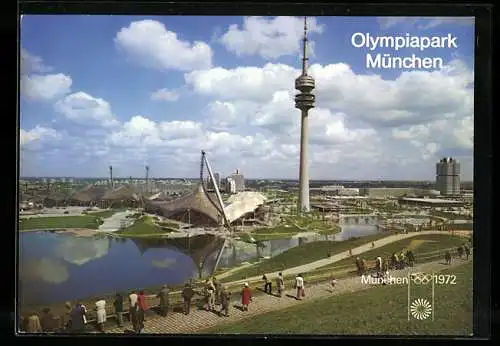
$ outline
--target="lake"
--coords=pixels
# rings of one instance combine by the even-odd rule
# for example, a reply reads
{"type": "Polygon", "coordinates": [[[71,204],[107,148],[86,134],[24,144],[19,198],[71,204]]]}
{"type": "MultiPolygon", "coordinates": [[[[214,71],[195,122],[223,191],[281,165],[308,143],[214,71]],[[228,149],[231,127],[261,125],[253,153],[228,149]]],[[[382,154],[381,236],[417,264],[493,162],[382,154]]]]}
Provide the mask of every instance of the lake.
{"type": "MultiPolygon", "coordinates": [[[[121,291],[144,288],[166,284],[179,286],[191,278],[204,277],[212,273],[218,255],[223,245],[223,239],[209,235],[194,236],[189,238],[167,239],[132,239],[118,238],[102,235],[94,237],[78,237],[68,234],[55,233],[48,232],[28,232],[20,233],[19,242],[19,290],[20,304],[39,305],[61,302],[121,291]]],[[[306,242],[326,240],[343,240],[353,237],[359,237],[377,233],[376,227],[369,225],[351,225],[342,227],[342,232],[335,235],[312,235],[305,237],[265,241],[254,244],[231,240],[224,249],[219,263],[219,267],[231,267],[259,257],[272,257],[306,242]]]]}

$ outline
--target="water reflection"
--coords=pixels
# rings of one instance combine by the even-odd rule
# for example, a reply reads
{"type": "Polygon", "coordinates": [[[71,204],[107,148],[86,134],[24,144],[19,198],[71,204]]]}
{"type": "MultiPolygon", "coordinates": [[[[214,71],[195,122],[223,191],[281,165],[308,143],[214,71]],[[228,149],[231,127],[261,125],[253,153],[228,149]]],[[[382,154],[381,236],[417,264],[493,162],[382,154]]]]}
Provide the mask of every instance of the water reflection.
{"type": "Polygon", "coordinates": [[[356,238],[376,234],[382,232],[374,225],[342,225],[342,231],[334,235],[334,241],[342,241],[347,240],[351,238],[356,237],[356,238]]]}
{"type": "MultiPolygon", "coordinates": [[[[87,297],[105,293],[157,286],[164,284],[179,285],[192,278],[206,277],[212,273],[224,240],[211,235],[194,236],[189,238],[163,239],[142,238],[134,240],[104,236],[88,238],[76,237],[71,235],[45,232],[30,232],[20,234],[20,304],[44,304],[87,297]]],[[[273,257],[289,249],[308,242],[326,240],[340,240],[372,234],[378,232],[375,226],[359,225],[357,226],[344,226],[341,233],[334,235],[321,235],[315,234],[287,239],[279,239],[251,244],[234,240],[228,241],[220,256],[219,267],[231,267],[261,257],[273,257]]]]}
{"type": "MultiPolygon", "coordinates": [[[[207,275],[210,275],[215,264],[216,258],[224,243],[222,238],[211,235],[201,235],[185,238],[163,238],[159,239],[145,238],[131,240],[135,243],[141,254],[144,254],[147,250],[162,248],[169,248],[180,252],[190,257],[197,268],[197,276],[200,278],[207,275]]],[[[173,264],[171,258],[164,258],[155,260],[156,265],[165,265],[165,263],[169,263],[168,267],[173,264]]]]}
{"type": "Polygon", "coordinates": [[[148,239],[132,240],[120,238],[100,237],[85,238],[64,234],[44,232],[21,233],[20,238],[19,296],[21,304],[36,305],[88,297],[100,294],[163,285],[161,284],[179,285],[191,278],[210,275],[213,270],[217,256],[224,240],[213,236],[202,236],[179,239],[148,239]]]}
{"type": "Polygon", "coordinates": [[[55,260],[50,258],[42,258],[38,260],[34,260],[23,262],[22,267],[20,278],[22,281],[27,282],[41,280],[48,283],[56,284],[60,284],[66,281],[69,277],[69,273],[68,269],[66,265],[60,261],[55,260]]]}
{"type": "Polygon", "coordinates": [[[165,258],[167,259],[153,260],[152,262],[152,266],[158,268],[167,268],[171,266],[176,264],[176,260],[165,258]]]}
{"type": "Polygon", "coordinates": [[[68,237],[61,240],[57,246],[54,255],[72,264],[81,266],[93,260],[106,256],[111,247],[111,242],[109,238],[81,237],[68,237]]]}
{"type": "Polygon", "coordinates": [[[235,240],[230,241],[224,250],[218,266],[228,268],[257,258],[268,257],[274,257],[290,249],[304,244],[309,242],[324,241],[343,241],[355,237],[360,237],[380,233],[377,227],[373,225],[350,225],[348,226],[342,226],[342,231],[333,235],[323,235],[315,233],[306,234],[302,236],[298,236],[286,239],[277,239],[266,241],[260,241],[254,244],[246,243],[241,241],[235,240]]]}

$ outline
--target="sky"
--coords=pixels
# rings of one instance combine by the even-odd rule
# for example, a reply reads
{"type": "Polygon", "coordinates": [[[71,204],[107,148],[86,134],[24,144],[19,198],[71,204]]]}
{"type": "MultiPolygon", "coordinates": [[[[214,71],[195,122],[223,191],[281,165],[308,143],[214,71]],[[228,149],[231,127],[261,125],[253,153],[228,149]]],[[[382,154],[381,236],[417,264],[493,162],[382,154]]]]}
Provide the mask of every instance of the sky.
{"type": "MultiPolygon", "coordinates": [[[[298,179],[301,112],[294,107],[294,81],[301,73],[303,17],[46,15],[24,15],[20,22],[20,169],[23,176],[106,177],[111,164],[116,177],[143,177],[148,164],[151,177],[198,177],[201,149],[205,150],[213,170],[227,176],[238,169],[246,178],[275,178],[298,179]]],[[[443,157],[455,157],[461,164],[461,180],[472,180],[473,173],[474,59],[474,18],[362,17],[308,17],[309,74],[316,79],[316,107],[309,112],[309,141],[308,154],[310,179],[389,180],[435,180],[436,162],[443,157]],[[351,44],[352,35],[359,32],[373,36],[456,36],[456,47],[420,49],[356,48],[351,44]],[[443,59],[443,68],[425,69],[372,68],[366,66],[366,53],[386,53],[396,56],[438,57],[443,59]]]]}

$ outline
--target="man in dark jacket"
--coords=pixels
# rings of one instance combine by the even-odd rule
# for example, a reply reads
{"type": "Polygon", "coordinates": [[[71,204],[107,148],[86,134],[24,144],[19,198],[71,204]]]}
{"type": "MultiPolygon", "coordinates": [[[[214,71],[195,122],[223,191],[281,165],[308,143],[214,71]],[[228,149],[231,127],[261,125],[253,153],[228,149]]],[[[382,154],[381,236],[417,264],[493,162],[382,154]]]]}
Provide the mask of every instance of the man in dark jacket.
{"type": "Polygon", "coordinates": [[[50,308],[44,308],[43,310],[43,314],[40,320],[41,325],[43,332],[53,332],[57,331],[58,327],[58,322],[56,318],[53,313],[52,313],[50,308]]]}
{"type": "Polygon", "coordinates": [[[216,278],[217,277],[213,277],[213,283],[215,290],[215,305],[220,305],[221,303],[221,297],[220,297],[222,285],[221,284],[216,278]]]}
{"type": "Polygon", "coordinates": [[[81,304],[77,303],[72,310],[70,314],[70,324],[69,329],[71,333],[84,333],[85,331],[85,322],[84,317],[85,313],[83,308],[81,304]]]}
{"type": "Polygon", "coordinates": [[[160,299],[160,313],[163,317],[167,316],[169,303],[169,290],[167,286],[168,285],[164,285],[162,289],[158,294],[157,297],[161,298],[160,299]]]}
{"type": "Polygon", "coordinates": [[[123,322],[123,296],[119,293],[117,293],[115,297],[115,299],[113,303],[115,311],[118,327],[121,327],[123,322]]]}
{"type": "Polygon", "coordinates": [[[184,301],[184,314],[188,315],[190,311],[191,301],[192,297],[194,296],[194,292],[192,288],[190,283],[186,283],[184,288],[182,292],[182,296],[184,301]]]}
{"type": "Polygon", "coordinates": [[[231,293],[224,285],[221,290],[220,295],[221,309],[220,314],[222,315],[224,311],[224,316],[228,317],[229,315],[229,309],[230,303],[231,293]]]}

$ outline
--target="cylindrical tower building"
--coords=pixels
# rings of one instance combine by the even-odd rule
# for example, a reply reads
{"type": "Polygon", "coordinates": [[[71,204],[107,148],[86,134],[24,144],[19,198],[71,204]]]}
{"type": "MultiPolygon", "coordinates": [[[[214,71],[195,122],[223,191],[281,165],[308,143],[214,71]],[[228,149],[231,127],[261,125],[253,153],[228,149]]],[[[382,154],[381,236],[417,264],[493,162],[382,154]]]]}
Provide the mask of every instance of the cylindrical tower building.
{"type": "Polygon", "coordinates": [[[441,159],[436,165],[436,189],[440,191],[441,195],[456,195],[460,194],[460,164],[457,160],[450,157],[441,159]]]}
{"type": "Polygon", "coordinates": [[[299,193],[298,210],[301,212],[310,212],[309,189],[308,158],[308,111],[312,108],[314,108],[315,96],[312,92],[315,87],[315,82],[313,78],[307,74],[308,65],[307,46],[307,17],[304,17],[303,57],[302,62],[302,74],[295,81],[295,89],[301,92],[295,96],[295,108],[301,110],[301,135],[300,150],[299,193]]]}

